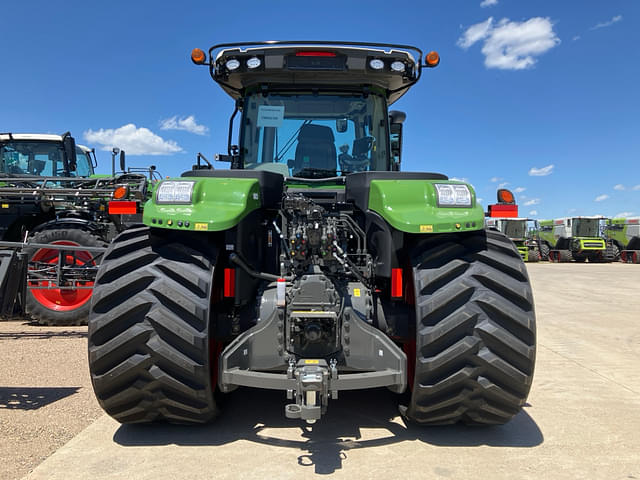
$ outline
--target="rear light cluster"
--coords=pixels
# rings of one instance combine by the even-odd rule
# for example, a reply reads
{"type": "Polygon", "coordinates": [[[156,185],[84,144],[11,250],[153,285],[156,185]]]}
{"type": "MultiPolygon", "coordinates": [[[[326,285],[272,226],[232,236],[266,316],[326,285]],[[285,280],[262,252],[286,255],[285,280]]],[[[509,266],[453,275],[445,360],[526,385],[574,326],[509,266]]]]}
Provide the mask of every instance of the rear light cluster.
{"type": "Polygon", "coordinates": [[[137,201],[110,201],[108,204],[108,211],[110,215],[125,214],[137,214],[137,201]]]}

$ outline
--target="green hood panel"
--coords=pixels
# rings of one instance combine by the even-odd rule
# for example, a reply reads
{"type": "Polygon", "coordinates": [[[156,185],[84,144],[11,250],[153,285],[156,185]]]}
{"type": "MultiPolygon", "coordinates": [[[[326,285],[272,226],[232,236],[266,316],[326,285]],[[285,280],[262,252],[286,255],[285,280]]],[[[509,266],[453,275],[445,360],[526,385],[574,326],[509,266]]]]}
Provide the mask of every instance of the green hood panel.
{"type": "Polygon", "coordinates": [[[483,208],[476,201],[475,193],[472,187],[466,183],[472,195],[472,207],[438,207],[435,183],[466,184],[462,182],[435,180],[372,180],[370,186],[368,208],[380,214],[391,226],[400,231],[411,233],[441,233],[480,230],[484,228],[484,215],[483,208]]]}
{"type": "Polygon", "coordinates": [[[182,177],[172,180],[179,181],[195,181],[192,198],[192,203],[188,205],[166,204],[156,204],[155,194],[144,206],[143,222],[148,226],[180,230],[213,231],[222,231],[236,226],[248,213],[261,207],[259,182],[255,179],[225,178],[211,178],[182,177]],[[178,222],[182,222],[182,226],[178,226],[178,222]]]}

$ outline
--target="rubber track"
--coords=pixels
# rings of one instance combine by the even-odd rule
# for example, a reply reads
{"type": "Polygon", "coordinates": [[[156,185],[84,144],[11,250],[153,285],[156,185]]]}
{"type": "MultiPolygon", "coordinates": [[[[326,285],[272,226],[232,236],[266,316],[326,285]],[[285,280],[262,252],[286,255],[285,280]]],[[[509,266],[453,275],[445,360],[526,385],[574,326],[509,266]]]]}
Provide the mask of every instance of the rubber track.
{"type": "Polygon", "coordinates": [[[179,423],[201,423],[212,419],[218,412],[213,395],[209,357],[209,320],[212,276],[217,252],[213,247],[185,234],[179,236],[180,243],[174,242],[162,232],[152,233],[148,227],[138,227],[122,233],[114,240],[101,263],[94,290],[89,321],[89,364],[93,388],[100,404],[106,412],[121,423],[164,421],[179,423]]]}
{"type": "Polygon", "coordinates": [[[500,232],[489,231],[465,235],[451,235],[427,239],[414,250],[413,267],[416,304],[416,370],[410,405],[402,410],[409,419],[421,424],[449,424],[459,422],[470,424],[503,424],[519,412],[525,402],[532,383],[535,358],[535,317],[532,293],[525,265],[513,243],[500,232]]]}

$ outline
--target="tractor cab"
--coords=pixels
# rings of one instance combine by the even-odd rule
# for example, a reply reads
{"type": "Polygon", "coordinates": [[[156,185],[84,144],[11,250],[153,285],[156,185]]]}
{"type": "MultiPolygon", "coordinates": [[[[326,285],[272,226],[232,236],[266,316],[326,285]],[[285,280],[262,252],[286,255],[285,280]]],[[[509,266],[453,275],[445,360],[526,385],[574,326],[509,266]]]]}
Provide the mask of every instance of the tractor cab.
{"type": "Polygon", "coordinates": [[[568,219],[572,237],[600,237],[603,230],[604,224],[603,222],[606,221],[606,218],[597,216],[592,216],[590,217],[577,217],[568,219]]]}
{"type": "Polygon", "coordinates": [[[402,112],[389,112],[387,108],[418,81],[422,68],[436,66],[440,60],[436,52],[431,52],[422,64],[422,52],[417,47],[341,42],[266,42],[255,44],[225,44],[212,47],[209,51],[209,62],[203,50],[195,49],[192,53],[193,63],[209,65],[211,77],[237,102],[230,124],[228,155],[219,155],[217,159],[230,161],[233,168],[276,172],[286,177],[309,178],[329,178],[358,172],[399,170],[402,126],[405,116],[402,112]],[[233,119],[238,112],[242,113],[238,147],[231,144],[233,119]]]}
{"type": "Polygon", "coordinates": [[[0,134],[0,176],[37,177],[89,177],[94,173],[95,155],[92,159],[93,150],[77,144],[68,132],[62,135],[40,134],[20,134],[4,133],[0,134]]]}

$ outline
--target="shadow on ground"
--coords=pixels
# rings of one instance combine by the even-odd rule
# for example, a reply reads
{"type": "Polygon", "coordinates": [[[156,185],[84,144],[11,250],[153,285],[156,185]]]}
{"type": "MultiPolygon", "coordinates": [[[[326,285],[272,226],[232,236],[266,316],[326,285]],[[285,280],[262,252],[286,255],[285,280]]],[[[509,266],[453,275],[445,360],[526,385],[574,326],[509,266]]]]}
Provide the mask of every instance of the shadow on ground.
{"type": "MultiPolygon", "coordinates": [[[[71,338],[87,338],[88,335],[86,330],[82,331],[72,331],[64,330],[60,331],[56,330],[43,330],[41,331],[36,331],[28,332],[24,331],[20,332],[0,332],[0,340],[11,339],[46,339],[62,337],[71,338]]],[[[27,324],[35,326],[36,324],[27,324]]],[[[45,328],[51,328],[50,326],[45,328]]]]}
{"type": "Polygon", "coordinates": [[[289,420],[284,417],[285,396],[280,392],[264,390],[245,390],[241,389],[227,396],[222,416],[211,424],[200,426],[185,426],[161,424],[141,425],[121,425],[114,435],[114,441],[123,446],[149,446],[173,444],[183,446],[218,446],[242,440],[299,450],[298,465],[308,467],[313,466],[316,474],[329,474],[340,469],[350,450],[395,444],[406,441],[418,441],[437,446],[476,446],[483,445],[499,447],[533,447],[543,443],[544,437],[536,423],[524,410],[506,425],[494,427],[467,427],[463,426],[419,427],[398,419],[397,396],[386,390],[376,390],[341,392],[339,400],[330,402],[328,412],[318,423],[311,427],[297,420],[289,420]],[[292,441],[291,429],[297,429],[299,433],[292,441]],[[367,438],[363,438],[362,429],[367,429],[367,438]]]}
{"type": "Polygon", "coordinates": [[[81,387],[0,387],[0,409],[35,410],[78,392],[81,387]]]}

